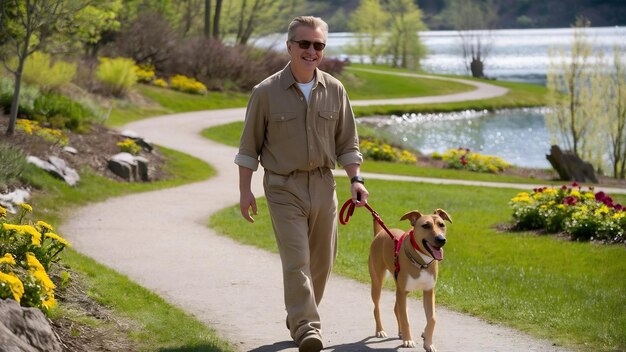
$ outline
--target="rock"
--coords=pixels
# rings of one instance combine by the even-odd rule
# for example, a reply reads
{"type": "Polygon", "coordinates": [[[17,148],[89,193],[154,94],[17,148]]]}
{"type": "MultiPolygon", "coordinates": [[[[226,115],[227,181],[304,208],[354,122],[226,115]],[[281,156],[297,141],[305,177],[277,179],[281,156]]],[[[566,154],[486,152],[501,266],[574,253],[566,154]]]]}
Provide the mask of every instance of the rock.
{"type": "Polygon", "coordinates": [[[0,300],[0,350],[9,352],[16,351],[35,352],[35,351],[58,352],[62,351],[61,343],[53,331],[47,318],[40,309],[20,307],[17,302],[12,299],[0,300]]]}
{"type": "Polygon", "coordinates": [[[149,181],[148,168],[148,159],[138,156],[134,156],[130,153],[122,152],[111,157],[108,161],[108,167],[113,173],[127,181],[149,181]]]}
{"type": "Polygon", "coordinates": [[[561,180],[581,182],[587,182],[598,183],[598,181],[593,166],[589,163],[582,160],[571,151],[563,151],[556,145],[552,145],[550,152],[546,157],[558,174],[561,180]]]}
{"type": "Polygon", "coordinates": [[[134,140],[136,144],[140,146],[144,150],[151,153],[154,148],[149,140],[148,140],[142,137],[137,133],[135,131],[129,130],[125,130],[120,133],[121,136],[132,139],[134,140]]]}
{"type": "Polygon", "coordinates": [[[67,153],[75,155],[79,153],[78,152],[77,149],[74,148],[69,146],[65,146],[63,149],[63,151],[67,152],[67,153]]]}
{"type": "Polygon", "coordinates": [[[54,156],[50,156],[47,161],[42,160],[34,156],[27,156],[27,162],[33,164],[42,169],[63,180],[71,186],[75,186],[78,182],[80,178],[79,174],[73,169],[68,166],[64,160],[54,156]]]}
{"type": "Polygon", "coordinates": [[[124,130],[119,134],[122,136],[127,138],[136,139],[141,138],[141,136],[137,133],[134,131],[130,130],[126,129],[128,130],[124,130]]]}
{"type": "Polygon", "coordinates": [[[18,189],[6,194],[0,194],[0,206],[1,206],[11,213],[16,213],[15,205],[21,203],[26,203],[30,195],[29,191],[22,189],[18,189]]]}

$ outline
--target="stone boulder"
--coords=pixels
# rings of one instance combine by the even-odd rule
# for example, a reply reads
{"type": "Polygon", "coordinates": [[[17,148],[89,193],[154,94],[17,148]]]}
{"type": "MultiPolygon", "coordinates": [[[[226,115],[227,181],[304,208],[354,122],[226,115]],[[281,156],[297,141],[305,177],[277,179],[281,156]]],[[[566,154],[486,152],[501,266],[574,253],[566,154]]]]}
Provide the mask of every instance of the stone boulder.
{"type": "Polygon", "coordinates": [[[556,145],[552,145],[550,152],[546,157],[558,174],[561,180],[570,181],[599,183],[593,167],[590,163],[586,162],[581,159],[571,151],[563,151],[556,145]]]}
{"type": "Polygon", "coordinates": [[[21,203],[27,203],[27,200],[30,196],[30,192],[25,189],[16,189],[9,193],[4,194],[0,194],[0,206],[1,206],[11,213],[16,213],[15,205],[21,203]]]}
{"type": "Polygon", "coordinates": [[[62,346],[57,336],[53,331],[49,322],[43,312],[35,308],[26,308],[22,307],[15,301],[11,299],[0,300],[0,350],[8,352],[62,352],[62,346]]]}
{"type": "Polygon", "coordinates": [[[146,182],[150,180],[148,172],[148,159],[139,156],[135,156],[129,153],[123,152],[111,157],[108,161],[108,168],[115,174],[125,180],[131,182],[135,181],[146,182]]]}
{"type": "Polygon", "coordinates": [[[34,156],[27,156],[27,162],[33,164],[38,167],[48,172],[56,177],[61,179],[71,186],[75,186],[80,179],[78,172],[74,169],[68,166],[64,160],[60,158],[53,156],[48,157],[48,161],[45,161],[34,156]]]}

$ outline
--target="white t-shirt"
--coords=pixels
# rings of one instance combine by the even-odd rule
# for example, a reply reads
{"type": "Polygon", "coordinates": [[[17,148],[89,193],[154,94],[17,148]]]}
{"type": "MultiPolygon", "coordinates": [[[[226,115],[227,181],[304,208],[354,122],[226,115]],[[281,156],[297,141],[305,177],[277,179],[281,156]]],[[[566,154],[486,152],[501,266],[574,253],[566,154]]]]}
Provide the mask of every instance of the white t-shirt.
{"type": "Polygon", "coordinates": [[[307,83],[300,83],[296,82],[298,86],[302,92],[308,104],[310,98],[310,94],[313,87],[314,81],[316,79],[314,79],[307,83]]]}

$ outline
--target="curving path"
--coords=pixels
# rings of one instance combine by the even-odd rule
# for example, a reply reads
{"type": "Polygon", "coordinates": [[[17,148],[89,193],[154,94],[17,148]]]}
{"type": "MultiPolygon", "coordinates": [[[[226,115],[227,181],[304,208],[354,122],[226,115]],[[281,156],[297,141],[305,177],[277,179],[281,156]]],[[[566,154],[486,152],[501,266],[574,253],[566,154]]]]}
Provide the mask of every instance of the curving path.
{"type": "MultiPolygon", "coordinates": [[[[133,130],[157,144],[193,155],[213,165],[219,173],[209,180],[165,190],[124,196],[81,208],[59,229],[76,250],[125,275],[217,330],[221,337],[232,342],[240,351],[297,351],[285,327],[280,262],[278,256],[234,241],[219,235],[206,226],[208,217],[219,210],[237,203],[239,198],[237,168],[233,162],[236,149],[204,139],[197,132],[207,127],[244,119],[244,109],[229,109],[162,116],[129,124],[125,128],[133,130]]],[[[324,341],[327,351],[396,351],[400,345],[399,339],[378,339],[373,337],[374,327],[369,286],[334,275],[330,280],[325,298],[321,305],[324,341]]],[[[439,305],[435,342],[440,351],[567,351],[546,341],[537,340],[519,332],[447,310],[439,305]]],[[[441,97],[402,99],[402,104],[447,99],[478,99],[504,94],[506,90],[480,82],[478,89],[471,92],[441,97]]],[[[392,312],[394,294],[386,291],[382,299],[384,321],[389,332],[395,331],[395,319],[392,312]]],[[[418,336],[425,322],[420,301],[412,300],[410,310],[414,334],[418,336]]],[[[260,173],[254,173],[253,190],[258,197],[263,195],[260,173]]],[[[353,105],[376,104],[380,102],[355,101],[353,105]]]]}

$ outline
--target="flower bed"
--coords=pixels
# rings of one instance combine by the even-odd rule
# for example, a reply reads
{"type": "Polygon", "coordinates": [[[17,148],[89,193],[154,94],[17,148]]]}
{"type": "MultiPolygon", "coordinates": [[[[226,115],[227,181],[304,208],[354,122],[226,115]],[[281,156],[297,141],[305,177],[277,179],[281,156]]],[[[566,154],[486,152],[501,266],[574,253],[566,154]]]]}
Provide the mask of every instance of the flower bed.
{"type": "Polygon", "coordinates": [[[46,312],[56,305],[54,291],[56,287],[50,278],[48,273],[52,265],[58,260],[58,256],[64,248],[70,245],[66,240],[54,233],[52,226],[42,221],[38,221],[34,224],[30,223],[23,224],[27,213],[32,212],[32,207],[27,204],[19,204],[20,210],[13,220],[9,221],[6,209],[0,207],[0,299],[12,298],[25,307],[36,307],[46,312]]]}
{"type": "Polygon", "coordinates": [[[450,149],[440,155],[437,153],[433,153],[432,157],[435,159],[440,159],[444,161],[447,167],[455,169],[463,169],[471,171],[479,172],[500,173],[510,167],[510,164],[498,157],[486,155],[482,155],[478,153],[472,152],[467,148],[458,148],[456,149],[450,149]]]}
{"type": "Polygon", "coordinates": [[[620,204],[615,203],[611,197],[602,192],[594,193],[593,188],[584,191],[576,182],[569,186],[563,186],[559,188],[543,187],[533,189],[532,193],[526,192],[521,192],[511,199],[510,204],[513,210],[514,225],[516,229],[524,230],[541,229],[549,233],[563,232],[576,240],[597,240],[612,243],[624,243],[626,239],[624,235],[626,228],[626,209],[620,204]]]}

